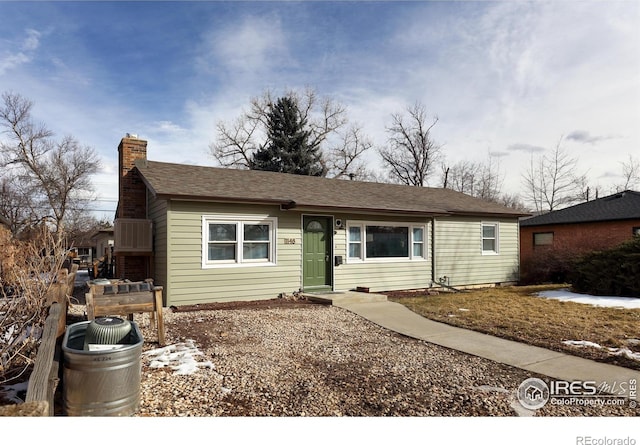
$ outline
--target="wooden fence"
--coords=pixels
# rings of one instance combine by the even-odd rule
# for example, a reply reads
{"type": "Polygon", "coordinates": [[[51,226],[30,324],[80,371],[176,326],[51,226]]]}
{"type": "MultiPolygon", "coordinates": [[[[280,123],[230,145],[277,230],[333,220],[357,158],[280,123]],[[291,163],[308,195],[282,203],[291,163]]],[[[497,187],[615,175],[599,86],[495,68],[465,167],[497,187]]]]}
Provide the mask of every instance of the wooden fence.
{"type": "Polygon", "coordinates": [[[59,376],[61,359],[61,340],[66,328],[66,317],[69,297],[73,292],[75,279],[78,266],[74,265],[70,274],[65,268],[60,272],[56,283],[52,284],[46,296],[46,303],[48,307],[48,315],[45,321],[41,341],[36,356],[33,369],[29,379],[25,403],[1,408],[0,415],[19,416],[53,416],[55,412],[55,405],[54,401],[57,388],[60,380],[59,376]]]}

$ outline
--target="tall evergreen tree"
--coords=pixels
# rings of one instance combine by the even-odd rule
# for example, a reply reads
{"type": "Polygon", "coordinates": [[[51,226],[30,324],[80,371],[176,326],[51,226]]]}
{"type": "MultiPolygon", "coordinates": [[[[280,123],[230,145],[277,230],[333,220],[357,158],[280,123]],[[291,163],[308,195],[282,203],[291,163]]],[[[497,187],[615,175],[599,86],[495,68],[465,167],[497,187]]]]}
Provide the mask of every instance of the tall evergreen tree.
{"type": "Polygon", "coordinates": [[[250,168],[256,170],[262,170],[313,176],[323,176],[325,172],[321,160],[321,154],[318,146],[314,147],[309,143],[310,132],[307,128],[307,121],[301,114],[295,100],[291,97],[286,96],[278,99],[275,105],[271,106],[267,116],[268,134],[268,144],[255,152],[250,164],[250,168]]]}

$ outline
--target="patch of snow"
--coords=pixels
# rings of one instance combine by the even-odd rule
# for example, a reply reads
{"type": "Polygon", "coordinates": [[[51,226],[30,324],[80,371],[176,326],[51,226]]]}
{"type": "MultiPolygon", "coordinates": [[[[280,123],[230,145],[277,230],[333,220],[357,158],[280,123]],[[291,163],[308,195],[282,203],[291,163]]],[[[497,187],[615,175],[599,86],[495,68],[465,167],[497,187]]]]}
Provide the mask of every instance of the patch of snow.
{"type": "Polygon", "coordinates": [[[559,289],[557,290],[544,291],[533,294],[536,296],[563,301],[568,301],[602,307],[610,307],[632,309],[640,309],[640,298],[611,296],[595,296],[584,294],[580,294],[571,292],[567,289],[559,289]]]}
{"type": "Polygon", "coordinates": [[[147,356],[151,359],[149,367],[154,368],[158,368],[169,367],[174,370],[174,374],[179,375],[187,375],[194,374],[200,368],[205,368],[214,369],[213,363],[209,361],[198,362],[195,357],[204,355],[196,346],[194,340],[189,339],[182,343],[174,344],[144,352],[143,355],[147,356]]]}
{"type": "Polygon", "coordinates": [[[574,346],[579,347],[593,347],[598,349],[602,349],[602,346],[596,343],[588,341],[583,341],[569,340],[567,341],[563,341],[562,343],[566,345],[574,346]]]}
{"type": "Polygon", "coordinates": [[[604,347],[596,343],[588,341],[578,340],[568,340],[561,343],[572,346],[581,347],[592,347],[598,349],[605,349],[609,354],[617,356],[623,356],[632,360],[640,361],[640,352],[634,352],[627,348],[616,348],[604,347]]]}
{"type": "Polygon", "coordinates": [[[14,325],[11,325],[5,332],[4,334],[3,343],[10,344],[12,343],[14,339],[14,335],[15,327],[14,325]]]}
{"type": "Polygon", "coordinates": [[[38,326],[27,325],[23,330],[19,332],[16,324],[11,324],[6,330],[3,335],[0,335],[0,344],[10,345],[14,344],[18,344],[26,342],[31,339],[35,341],[41,338],[42,332],[42,328],[38,326]]]}
{"type": "Polygon", "coordinates": [[[608,348],[611,354],[619,356],[623,356],[632,360],[640,361],[640,353],[631,351],[627,348],[608,348]]]}

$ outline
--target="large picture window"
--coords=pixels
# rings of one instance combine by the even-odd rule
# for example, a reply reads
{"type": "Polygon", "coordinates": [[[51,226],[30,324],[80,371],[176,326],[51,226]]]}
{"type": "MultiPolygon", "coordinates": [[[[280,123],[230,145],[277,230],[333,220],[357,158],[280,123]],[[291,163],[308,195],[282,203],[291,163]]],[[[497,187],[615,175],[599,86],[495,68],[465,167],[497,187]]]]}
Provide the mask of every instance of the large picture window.
{"type": "Polygon", "coordinates": [[[378,226],[368,225],[366,228],[366,252],[367,258],[409,258],[409,228],[400,226],[378,226]]]}
{"type": "Polygon", "coordinates": [[[267,217],[260,218],[220,216],[203,217],[203,267],[208,267],[238,265],[256,265],[275,264],[276,219],[267,217]]]}
{"type": "Polygon", "coordinates": [[[348,225],[348,260],[353,261],[407,259],[425,259],[425,225],[374,223],[353,223],[348,225]]]}

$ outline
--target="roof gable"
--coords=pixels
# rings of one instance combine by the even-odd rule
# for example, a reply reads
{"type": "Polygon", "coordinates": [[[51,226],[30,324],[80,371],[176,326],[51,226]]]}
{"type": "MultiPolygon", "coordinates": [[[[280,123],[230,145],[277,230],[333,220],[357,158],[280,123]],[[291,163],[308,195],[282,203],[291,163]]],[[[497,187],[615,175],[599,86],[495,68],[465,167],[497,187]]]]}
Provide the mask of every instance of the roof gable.
{"type": "Polygon", "coordinates": [[[519,223],[523,227],[542,225],[582,223],[635,219],[640,219],[640,193],[635,191],[628,190],[622,192],[555,211],[523,220],[519,223]]]}
{"type": "Polygon", "coordinates": [[[472,197],[449,189],[412,187],[400,185],[344,180],[261,171],[185,165],[142,160],[136,162],[136,166],[149,190],[158,197],[169,199],[245,202],[280,205],[284,208],[312,208],[339,211],[355,211],[381,213],[430,214],[500,215],[514,217],[526,215],[520,211],[472,197]]]}

